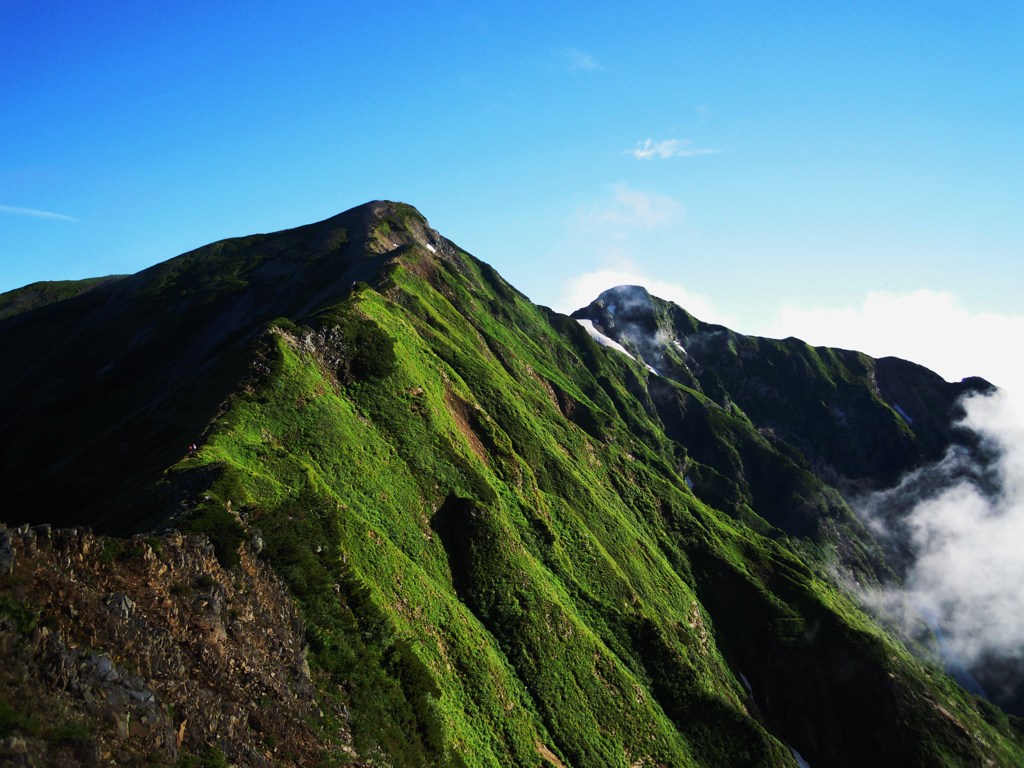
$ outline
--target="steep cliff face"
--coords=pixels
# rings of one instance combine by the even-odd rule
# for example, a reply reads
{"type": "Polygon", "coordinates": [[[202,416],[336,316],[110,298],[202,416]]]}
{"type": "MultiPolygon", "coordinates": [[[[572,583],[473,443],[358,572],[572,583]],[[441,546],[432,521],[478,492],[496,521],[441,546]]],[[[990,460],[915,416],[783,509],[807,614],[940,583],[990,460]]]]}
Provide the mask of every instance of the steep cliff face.
{"type": "MultiPolygon", "coordinates": [[[[135,289],[92,305],[103,288],[0,321],[0,337],[27,349],[71,327],[81,346],[145,315],[123,356],[114,345],[75,353],[125,377],[128,405],[153,417],[141,424],[125,418],[109,427],[129,448],[78,466],[32,432],[34,408],[4,422],[11,435],[29,434],[30,452],[5,479],[15,500],[13,520],[86,519],[95,512],[108,528],[174,527],[208,536],[226,579],[257,566],[246,543],[254,539],[295,600],[324,722],[311,731],[322,740],[348,711],[354,754],[395,765],[710,766],[795,764],[794,748],[812,765],[1016,765],[1024,748],[1016,722],[909,655],[829,579],[837,556],[871,579],[885,569],[884,557],[849,512],[840,485],[885,481],[864,436],[891,435],[893,460],[910,467],[956,436],[914,416],[910,393],[946,398],[919,370],[888,376],[885,363],[860,355],[728,335],[715,355],[675,351],[675,340],[698,351],[705,328],[681,314],[667,326],[658,312],[683,312],[656,301],[652,330],[691,330],[639,354],[639,343],[618,335],[633,357],[610,348],[577,321],[533,305],[491,269],[439,235],[410,206],[376,202],[311,228],[210,246],[118,283],[135,289]],[[162,435],[168,449],[134,456],[130,447],[136,435],[162,435]],[[68,492],[89,487],[82,507],[58,503],[49,483],[68,492]],[[133,364],[156,358],[163,378],[132,377],[133,364]],[[182,387],[198,394],[180,416],[182,387]],[[111,489],[86,474],[101,465],[111,489]]],[[[59,350],[5,384],[5,393],[27,393],[42,372],[57,375],[39,419],[52,426],[67,389],[59,350]]],[[[85,405],[68,412],[68,452],[77,459],[93,450],[83,424],[98,417],[85,405]]],[[[595,311],[587,317],[611,335],[610,319],[595,311]]]]}

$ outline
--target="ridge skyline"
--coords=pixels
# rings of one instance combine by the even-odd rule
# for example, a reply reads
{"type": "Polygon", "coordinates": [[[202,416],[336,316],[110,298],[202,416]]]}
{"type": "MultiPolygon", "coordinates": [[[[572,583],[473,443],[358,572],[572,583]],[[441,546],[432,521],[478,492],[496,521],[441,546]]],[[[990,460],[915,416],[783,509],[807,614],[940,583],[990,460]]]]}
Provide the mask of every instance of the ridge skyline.
{"type": "MultiPolygon", "coordinates": [[[[607,270],[594,273],[588,284],[621,276],[627,282],[596,288],[592,295],[577,306],[555,308],[565,314],[570,314],[581,309],[603,293],[618,287],[637,285],[662,299],[673,301],[703,321],[742,332],[737,326],[732,325],[703,297],[691,294],[680,286],[659,279],[644,279],[642,275],[607,270]],[[708,316],[701,314],[701,307],[709,312],[708,316]],[[659,287],[665,295],[656,293],[659,287]],[[629,282],[634,278],[639,278],[638,282],[629,282]],[[692,303],[684,303],[689,299],[692,303]]],[[[937,372],[949,381],[977,377],[992,381],[977,371],[964,373],[957,378],[948,374],[954,370],[943,366],[934,367],[934,347],[927,347],[920,357],[896,353],[877,354],[877,339],[869,337],[864,345],[853,345],[838,341],[822,340],[821,331],[817,329],[805,337],[798,333],[768,334],[754,332],[747,335],[781,339],[792,336],[815,346],[836,347],[866,352],[875,357],[892,356],[910,360],[937,372]]],[[[377,199],[357,205],[313,222],[278,229],[240,234],[213,243],[219,243],[254,237],[269,237],[288,232],[326,226],[337,219],[358,213],[366,216],[379,206],[402,205],[417,209],[407,203],[377,199]]],[[[120,279],[133,274],[89,274],[77,279],[63,278],[47,281],[39,281],[14,288],[0,294],[12,294],[40,284],[59,284],[63,282],[120,279]]],[[[908,298],[934,304],[931,308],[936,311],[948,311],[951,307],[946,303],[947,297],[927,292],[920,292],[908,298]]],[[[199,246],[143,267],[138,271],[143,272],[178,258],[202,250],[208,246],[199,246]]],[[[1017,367],[1005,370],[1004,380],[1016,383],[1017,367]]],[[[850,335],[849,329],[843,328],[837,336],[844,339],[855,339],[856,335],[850,335]]],[[[914,344],[904,339],[904,347],[913,355],[914,344]]],[[[581,293],[584,281],[573,292],[573,296],[585,296],[581,293]]],[[[893,317],[894,307],[886,310],[889,320],[893,317]]],[[[886,298],[882,293],[875,298],[886,298]]],[[[994,382],[999,386],[999,378],[994,382]]]]}
{"type": "Polygon", "coordinates": [[[874,2],[848,7],[792,7],[755,15],[733,6],[635,8],[617,2],[593,8],[528,2],[513,12],[497,4],[439,9],[383,7],[362,13],[318,0],[300,8],[251,14],[243,35],[232,8],[190,7],[176,15],[116,2],[97,11],[26,6],[0,9],[0,25],[12,65],[3,81],[8,119],[0,132],[0,292],[36,281],[133,272],[191,247],[245,232],[289,227],[342,210],[368,197],[411,200],[470,252],[482,254],[534,301],[569,313],[612,284],[643,284],[703,317],[751,335],[786,337],[920,360],[952,381],[976,373],[1012,391],[1024,387],[1021,368],[1000,352],[1000,339],[1024,337],[1024,313],[1016,286],[1024,283],[1024,144],[1024,116],[1011,95],[1024,91],[1023,9],[1014,3],[920,9],[874,2]],[[389,56],[378,55],[380,28],[388,28],[389,56]],[[168,115],[202,115],[202,120],[168,120],[168,115]]]}

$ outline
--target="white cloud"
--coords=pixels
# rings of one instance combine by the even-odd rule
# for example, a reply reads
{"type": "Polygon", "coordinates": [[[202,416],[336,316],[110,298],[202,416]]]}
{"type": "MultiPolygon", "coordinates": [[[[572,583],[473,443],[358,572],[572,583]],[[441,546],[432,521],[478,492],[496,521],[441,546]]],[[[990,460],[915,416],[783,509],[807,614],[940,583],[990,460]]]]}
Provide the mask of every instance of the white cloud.
{"type": "MultiPolygon", "coordinates": [[[[922,617],[939,633],[947,663],[973,665],[995,657],[1013,668],[1024,670],[1024,592],[1017,587],[1024,582],[1024,562],[1019,545],[1024,539],[1024,407],[1024,361],[1016,348],[1024,333],[1024,316],[970,311],[952,292],[921,290],[908,293],[872,292],[858,304],[835,308],[785,306],[760,333],[776,337],[794,335],[813,344],[858,349],[876,357],[893,355],[922,364],[952,381],[977,374],[1004,388],[995,395],[966,399],[963,425],[978,434],[994,460],[990,465],[963,449],[952,449],[944,459],[906,476],[897,487],[862,499],[856,506],[879,536],[905,542],[910,553],[902,586],[861,591],[865,601],[897,621],[908,635],[919,635],[922,617]],[[904,511],[894,519],[892,515],[897,508],[904,511]]],[[[989,694],[1001,684],[989,676],[989,694]]],[[[1019,679],[1003,681],[1008,685],[1020,683],[1019,679]]]]}
{"type": "Polygon", "coordinates": [[[858,508],[881,534],[905,538],[913,555],[902,586],[864,591],[866,601],[902,623],[907,634],[916,634],[915,621],[921,616],[940,631],[947,659],[971,665],[992,656],[1012,662],[1011,668],[1024,669],[1024,592],[1018,588],[1024,581],[1024,564],[1019,545],[1024,539],[1024,413],[1009,392],[966,399],[964,425],[977,433],[997,460],[989,467],[965,451],[952,451],[941,461],[909,475],[897,488],[869,496],[858,508]],[[880,522],[888,509],[908,507],[902,525],[880,522]]]}
{"type": "Polygon", "coordinates": [[[598,202],[582,208],[576,214],[577,223],[584,226],[603,225],[613,225],[618,227],[647,228],[671,224],[681,218],[684,212],[683,206],[673,198],[643,191],[637,190],[624,183],[620,183],[612,186],[610,196],[598,202]]]}
{"type": "Polygon", "coordinates": [[[601,71],[605,69],[590,53],[573,47],[566,47],[557,50],[555,53],[557,57],[565,67],[571,71],[601,71]]]}
{"type": "Polygon", "coordinates": [[[0,213],[30,217],[73,222],[77,222],[79,219],[69,216],[49,211],[4,205],[0,205],[0,213]]]}
{"type": "Polygon", "coordinates": [[[555,308],[559,311],[569,313],[589,304],[603,291],[619,285],[642,285],[653,295],[674,302],[701,320],[731,326],[733,319],[716,308],[709,298],[689,290],[680,284],[649,278],[627,261],[618,265],[597,269],[571,278],[565,282],[559,302],[555,308]]]}
{"type": "Polygon", "coordinates": [[[654,295],[676,302],[702,319],[724,323],[732,320],[716,309],[708,299],[672,282],[650,278],[634,264],[635,254],[649,252],[660,236],[671,233],[673,227],[684,219],[685,207],[674,198],[636,189],[623,182],[610,186],[606,197],[578,208],[571,221],[572,250],[587,253],[600,266],[570,278],[563,283],[560,296],[554,301],[555,309],[568,313],[587,305],[603,291],[618,285],[643,285],[654,295]]]}
{"type": "Polygon", "coordinates": [[[656,141],[649,138],[642,142],[638,142],[636,147],[629,151],[636,159],[646,160],[655,158],[666,159],[674,157],[692,157],[717,153],[718,149],[704,148],[693,146],[692,140],[684,139],[671,139],[656,141]]]}
{"type": "Polygon", "coordinates": [[[1024,316],[969,311],[957,296],[947,291],[918,290],[910,293],[870,292],[860,304],[834,308],[785,306],[778,310],[772,320],[751,332],[776,338],[795,336],[812,344],[855,349],[876,357],[895,356],[923,364],[952,382],[973,375],[984,377],[999,386],[1024,395],[1024,359],[1015,349],[1016,342],[1024,337],[1024,316]]]}

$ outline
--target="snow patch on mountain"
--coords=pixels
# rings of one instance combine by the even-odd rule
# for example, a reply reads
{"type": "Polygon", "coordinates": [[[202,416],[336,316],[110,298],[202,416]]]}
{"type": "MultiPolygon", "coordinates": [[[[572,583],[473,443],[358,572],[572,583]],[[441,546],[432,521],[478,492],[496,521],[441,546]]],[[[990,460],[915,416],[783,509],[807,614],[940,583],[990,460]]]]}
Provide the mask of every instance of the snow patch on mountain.
{"type": "Polygon", "coordinates": [[[577,321],[598,344],[605,346],[620,352],[634,360],[636,358],[630,353],[621,345],[599,331],[591,320],[585,319],[578,319],[577,321]]]}
{"type": "Polygon", "coordinates": [[[906,412],[898,403],[893,403],[893,406],[896,411],[908,424],[912,424],[913,420],[906,412]]]}
{"type": "Polygon", "coordinates": [[[751,686],[748,679],[742,671],[740,671],[739,674],[742,683],[747,693],[751,696],[753,695],[751,686]]]}

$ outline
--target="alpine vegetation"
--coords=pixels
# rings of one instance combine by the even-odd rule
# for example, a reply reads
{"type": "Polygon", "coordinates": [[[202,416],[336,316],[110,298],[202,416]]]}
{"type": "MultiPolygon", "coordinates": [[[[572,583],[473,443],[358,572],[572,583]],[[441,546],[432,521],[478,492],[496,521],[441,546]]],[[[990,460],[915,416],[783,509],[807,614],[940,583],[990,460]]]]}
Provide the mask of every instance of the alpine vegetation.
{"type": "MultiPolygon", "coordinates": [[[[733,333],[637,289],[611,289],[571,318],[533,304],[490,267],[442,236],[410,205],[377,200],[307,227],[216,242],[127,277],[24,288],[0,297],[0,342],[7,361],[0,379],[0,490],[7,527],[0,527],[0,644],[15,661],[0,677],[0,746],[44,764],[173,764],[611,767],[644,766],[1016,766],[1024,762],[1022,721],[957,683],[937,655],[914,656],[906,642],[869,613],[835,575],[839,568],[872,589],[923,584],[931,548],[909,566],[850,503],[961,452],[995,459],[997,449],[954,423],[964,395],[993,389],[980,378],[951,383],[908,361],[733,333]]],[[[956,653],[967,653],[939,605],[932,644],[948,633],[956,653]]],[[[1012,476],[993,469],[978,476],[1013,501],[1012,476]]],[[[969,419],[980,428],[986,413],[969,403],[969,419]]]]}

